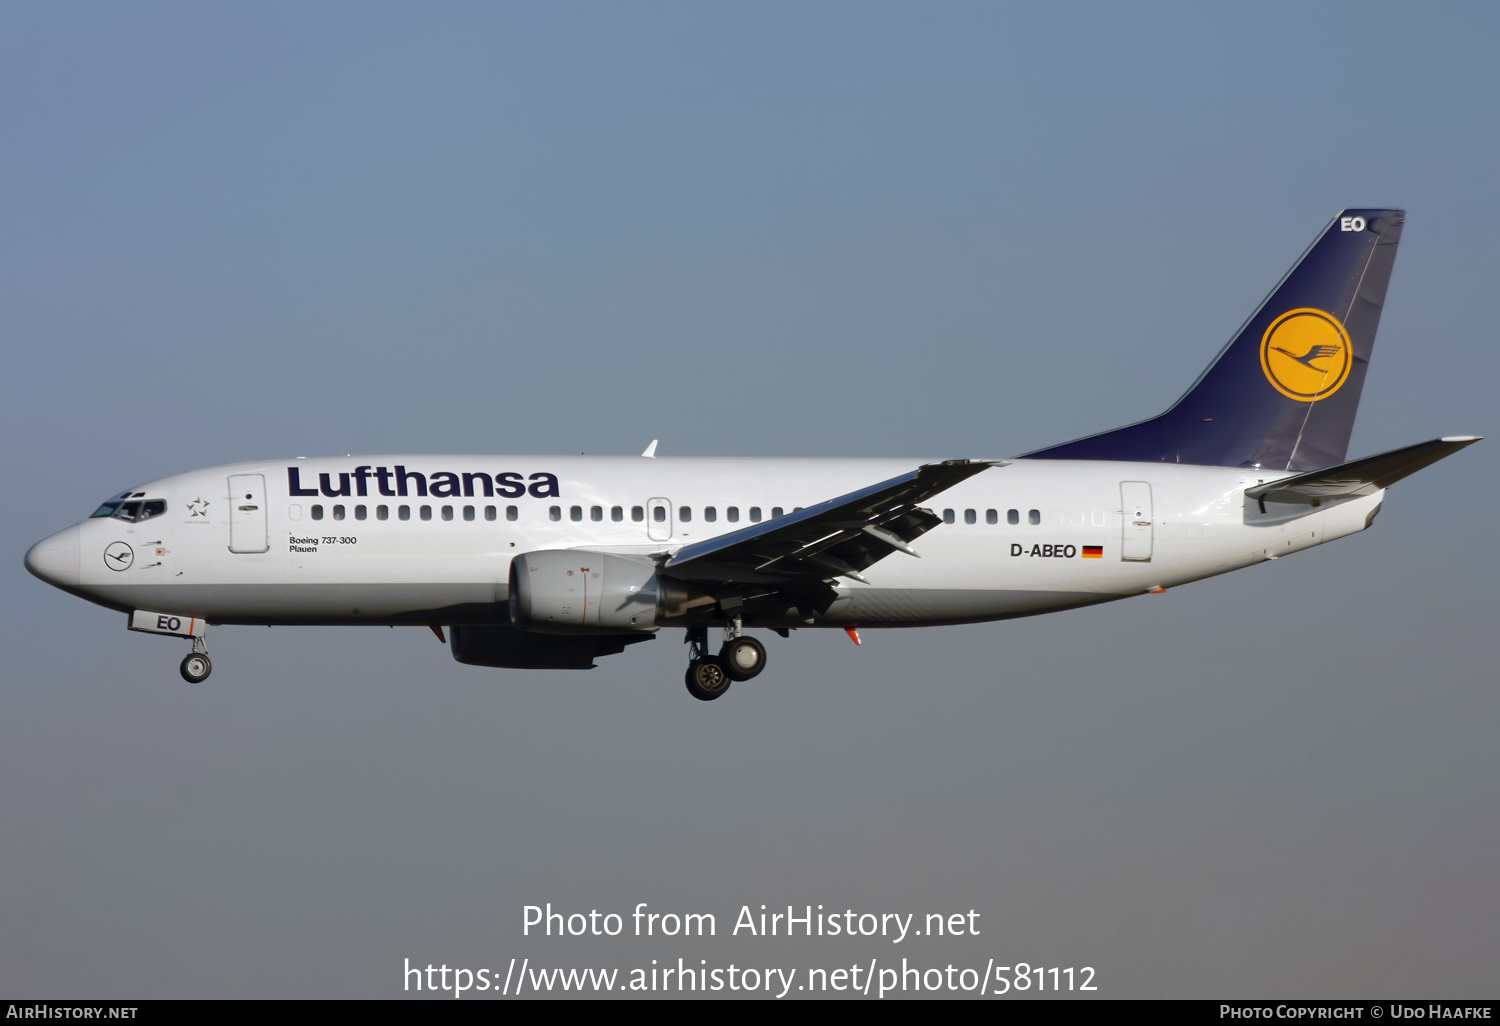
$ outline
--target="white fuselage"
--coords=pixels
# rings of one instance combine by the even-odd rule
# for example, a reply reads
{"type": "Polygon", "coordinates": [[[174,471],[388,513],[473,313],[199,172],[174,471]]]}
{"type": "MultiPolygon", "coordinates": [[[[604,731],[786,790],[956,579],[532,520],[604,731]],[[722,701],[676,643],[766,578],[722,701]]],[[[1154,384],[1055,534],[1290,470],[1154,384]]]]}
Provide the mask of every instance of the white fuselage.
{"type": "MultiPolygon", "coordinates": [[[[134,489],[132,496],[165,502],[165,513],[137,522],[96,516],[47,540],[53,584],[110,608],[153,610],[229,624],[505,624],[508,572],[513,556],[537,549],[581,548],[648,556],[696,542],[908,472],[924,460],[897,459],[416,456],[249,462],[173,476],[134,489]],[[76,543],[77,578],[68,574],[68,554],[76,543]]],[[[803,618],[745,626],[912,626],[1003,619],[1111,600],[1215,575],[1362,530],[1381,501],[1381,492],[1329,506],[1254,516],[1243,489],[1285,473],[1166,464],[1023,459],[990,469],[940,494],[926,505],[947,520],[913,543],[921,559],[895,552],[864,571],[869,584],[837,579],[838,599],[812,623],[803,618]]]]}

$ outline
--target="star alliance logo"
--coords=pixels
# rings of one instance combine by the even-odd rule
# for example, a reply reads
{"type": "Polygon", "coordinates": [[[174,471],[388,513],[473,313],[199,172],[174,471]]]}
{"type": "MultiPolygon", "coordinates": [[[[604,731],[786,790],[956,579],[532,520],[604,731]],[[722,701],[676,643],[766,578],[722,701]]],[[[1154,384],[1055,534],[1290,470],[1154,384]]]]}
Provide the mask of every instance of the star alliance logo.
{"type": "Polygon", "coordinates": [[[206,516],[206,510],[210,503],[200,497],[187,504],[191,512],[192,517],[206,516]]]}

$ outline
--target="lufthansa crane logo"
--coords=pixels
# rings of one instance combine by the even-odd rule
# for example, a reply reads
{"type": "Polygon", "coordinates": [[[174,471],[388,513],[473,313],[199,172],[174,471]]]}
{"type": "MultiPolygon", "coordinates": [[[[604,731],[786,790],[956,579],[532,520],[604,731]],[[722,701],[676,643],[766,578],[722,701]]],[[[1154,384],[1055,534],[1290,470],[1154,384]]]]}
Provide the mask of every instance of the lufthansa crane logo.
{"type": "Polygon", "coordinates": [[[1286,312],[1275,319],[1264,334],[1260,350],[1260,362],[1268,381],[1283,395],[1300,402],[1313,402],[1334,395],[1346,381],[1353,364],[1352,346],[1344,327],[1332,314],[1313,308],[1298,308],[1286,312]]]}
{"type": "Polygon", "coordinates": [[[129,568],[133,561],[133,549],[127,544],[121,541],[109,543],[104,552],[104,561],[106,566],[115,571],[123,571],[129,568]]]}

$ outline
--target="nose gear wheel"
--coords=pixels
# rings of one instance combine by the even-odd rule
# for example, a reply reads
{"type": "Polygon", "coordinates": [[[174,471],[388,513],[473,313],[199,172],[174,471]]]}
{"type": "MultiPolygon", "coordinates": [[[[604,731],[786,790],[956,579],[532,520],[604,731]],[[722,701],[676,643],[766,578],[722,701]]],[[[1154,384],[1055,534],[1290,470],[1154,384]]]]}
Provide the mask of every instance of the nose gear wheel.
{"type": "Polygon", "coordinates": [[[180,672],[183,679],[190,683],[200,683],[210,675],[212,667],[210,659],[206,653],[198,652],[192,652],[181,661],[180,672]]]}

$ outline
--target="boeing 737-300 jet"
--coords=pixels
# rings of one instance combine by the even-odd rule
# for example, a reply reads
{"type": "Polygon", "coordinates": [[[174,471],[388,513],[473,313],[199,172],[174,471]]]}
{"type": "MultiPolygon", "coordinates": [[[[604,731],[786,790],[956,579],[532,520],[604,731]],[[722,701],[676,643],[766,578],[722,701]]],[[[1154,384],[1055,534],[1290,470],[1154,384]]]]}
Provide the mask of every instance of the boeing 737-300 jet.
{"type": "Polygon", "coordinates": [[[706,701],[763,671],[767,650],[748,630],[858,629],[968,623],[1028,616],[1155,592],[1299,551],[1370,527],[1391,484],[1479,439],[1451,436],[1346,463],[1346,452],[1404,219],[1401,209],[1350,209],[1336,217],[1180,400],[1163,414],[1125,427],[1006,459],[656,458],[654,443],[641,457],[405,455],[279,460],[221,466],[138,485],[107,499],[91,517],[35,544],[24,559],[33,575],[74,595],[127,614],[129,629],[189,639],[181,676],[195,683],[210,675],[205,625],[424,625],[448,641],[456,661],[485,667],[580,669],[671,627],[687,631],[689,693],[706,701]],[[722,647],[710,649],[710,630],[723,630],[722,647]]]}

